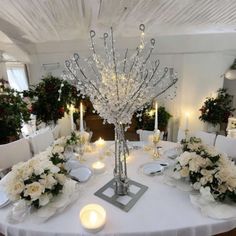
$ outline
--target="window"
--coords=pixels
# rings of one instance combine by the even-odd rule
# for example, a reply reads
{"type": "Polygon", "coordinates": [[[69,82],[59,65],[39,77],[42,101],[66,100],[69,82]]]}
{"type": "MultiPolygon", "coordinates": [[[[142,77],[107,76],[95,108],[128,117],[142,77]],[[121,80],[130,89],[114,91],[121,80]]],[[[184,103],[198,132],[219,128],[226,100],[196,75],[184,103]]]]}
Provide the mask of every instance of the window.
{"type": "Polygon", "coordinates": [[[29,88],[27,76],[26,68],[24,64],[18,63],[6,63],[6,66],[8,78],[9,83],[11,88],[15,89],[20,92],[24,90],[28,90],[29,88]]]}

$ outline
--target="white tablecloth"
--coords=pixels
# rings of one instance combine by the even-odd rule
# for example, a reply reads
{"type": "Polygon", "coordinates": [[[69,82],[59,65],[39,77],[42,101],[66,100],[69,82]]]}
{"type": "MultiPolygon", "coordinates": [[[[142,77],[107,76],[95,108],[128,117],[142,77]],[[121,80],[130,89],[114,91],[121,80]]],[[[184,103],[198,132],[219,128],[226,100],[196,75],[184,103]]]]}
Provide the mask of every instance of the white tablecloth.
{"type": "MultiPolygon", "coordinates": [[[[138,202],[128,213],[121,210],[94,195],[97,190],[113,178],[113,157],[106,157],[105,161],[108,169],[106,173],[95,176],[88,182],[81,185],[81,193],[77,201],[62,213],[53,217],[44,223],[36,224],[29,220],[15,225],[7,223],[6,216],[10,209],[10,206],[0,210],[0,232],[6,235],[27,236],[68,236],[91,235],[82,228],[79,219],[79,213],[82,207],[87,204],[94,203],[100,204],[106,209],[107,215],[107,221],[103,230],[95,235],[132,235],[136,236],[140,235],[181,236],[199,236],[212,235],[230,230],[236,227],[236,220],[216,220],[203,216],[198,209],[194,208],[190,201],[188,193],[179,190],[166,185],[161,182],[162,176],[157,176],[151,177],[143,175],[138,169],[143,163],[152,161],[150,154],[141,150],[136,150],[131,152],[131,157],[128,162],[128,175],[130,179],[146,185],[148,189],[138,202]]],[[[91,165],[93,161],[97,160],[97,154],[91,153],[87,155],[85,164],[91,165]]],[[[173,148],[175,144],[168,142],[160,142],[164,149],[173,148]]],[[[171,161],[167,159],[161,159],[164,161],[171,161]]]]}

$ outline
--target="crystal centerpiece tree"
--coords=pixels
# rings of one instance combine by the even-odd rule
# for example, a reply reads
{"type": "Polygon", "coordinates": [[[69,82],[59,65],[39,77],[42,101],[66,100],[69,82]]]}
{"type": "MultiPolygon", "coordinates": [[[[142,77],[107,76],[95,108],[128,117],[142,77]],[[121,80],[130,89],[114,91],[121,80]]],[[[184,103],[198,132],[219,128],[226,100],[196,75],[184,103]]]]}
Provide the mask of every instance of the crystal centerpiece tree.
{"type": "Polygon", "coordinates": [[[145,27],[142,23],[139,28],[141,33],[140,38],[140,42],[134,51],[129,57],[129,51],[127,48],[121,56],[115,49],[114,42],[113,29],[111,28],[109,33],[104,33],[103,38],[104,52],[98,54],[96,50],[95,43],[96,32],[92,30],[90,31],[91,47],[91,56],[85,59],[81,59],[78,53],[74,53],[73,58],[66,61],[65,64],[67,70],[63,72],[64,79],[69,80],[76,86],[81,94],[89,97],[97,113],[107,122],[115,125],[115,157],[114,178],[115,192],[119,195],[127,195],[129,188],[129,180],[127,176],[127,172],[126,159],[128,154],[128,150],[124,134],[125,130],[130,126],[133,114],[137,111],[137,116],[141,116],[143,108],[147,105],[155,98],[163,94],[167,91],[173,92],[170,88],[174,88],[177,81],[176,75],[166,67],[163,71],[159,69],[160,61],[151,59],[155,44],[155,39],[152,38],[148,44],[145,40],[145,27]]]}

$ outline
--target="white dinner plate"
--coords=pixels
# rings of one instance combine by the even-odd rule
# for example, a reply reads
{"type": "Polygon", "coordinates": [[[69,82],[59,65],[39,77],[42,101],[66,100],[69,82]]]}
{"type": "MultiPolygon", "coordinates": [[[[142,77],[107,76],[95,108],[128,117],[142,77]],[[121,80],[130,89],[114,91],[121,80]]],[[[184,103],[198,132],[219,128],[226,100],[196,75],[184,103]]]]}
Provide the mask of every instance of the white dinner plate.
{"type": "Polygon", "coordinates": [[[141,166],[142,173],[149,176],[154,176],[162,173],[164,169],[164,165],[163,167],[160,163],[153,162],[149,162],[151,163],[146,163],[141,166]]]}
{"type": "Polygon", "coordinates": [[[89,179],[92,175],[92,170],[85,166],[81,166],[79,167],[71,170],[70,173],[69,173],[72,178],[73,179],[78,181],[79,182],[85,182],[89,180],[89,179]]]}
{"type": "Polygon", "coordinates": [[[10,201],[6,193],[4,192],[3,188],[0,187],[0,208],[1,208],[7,205],[10,201]]]}

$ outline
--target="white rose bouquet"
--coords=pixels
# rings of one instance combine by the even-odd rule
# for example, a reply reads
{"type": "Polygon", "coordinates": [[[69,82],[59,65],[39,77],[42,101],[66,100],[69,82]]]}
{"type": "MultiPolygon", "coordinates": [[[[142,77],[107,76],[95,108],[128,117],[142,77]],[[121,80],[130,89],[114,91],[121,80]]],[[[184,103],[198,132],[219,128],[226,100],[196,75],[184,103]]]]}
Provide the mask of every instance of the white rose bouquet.
{"type": "Polygon", "coordinates": [[[192,186],[195,190],[199,190],[205,188],[209,189],[212,195],[215,200],[223,201],[228,200],[236,202],[236,167],[233,161],[232,161],[226,156],[217,152],[215,149],[208,146],[203,145],[199,139],[194,138],[190,138],[190,140],[182,140],[183,148],[183,153],[177,159],[177,163],[174,170],[175,172],[175,178],[188,178],[192,186]]]}
{"type": "Polygon", "coordinates": [[[21,199],[26,201],[30,205],[34,206],[35,208],[39,208],[48,204],[54,196],[58,195],[62,191],[66,178],[66,171],[64,168],[64,163],[65,161],[63,155],[60,153],[53,152],[47,156],[43,153],[37,155],[33,158],[26,162],[17,164],[18,165],[13,166],[12,171],[8,174],[4,185],[7,193],[9,197],[12,201],[16,201],[21,199]]]}

